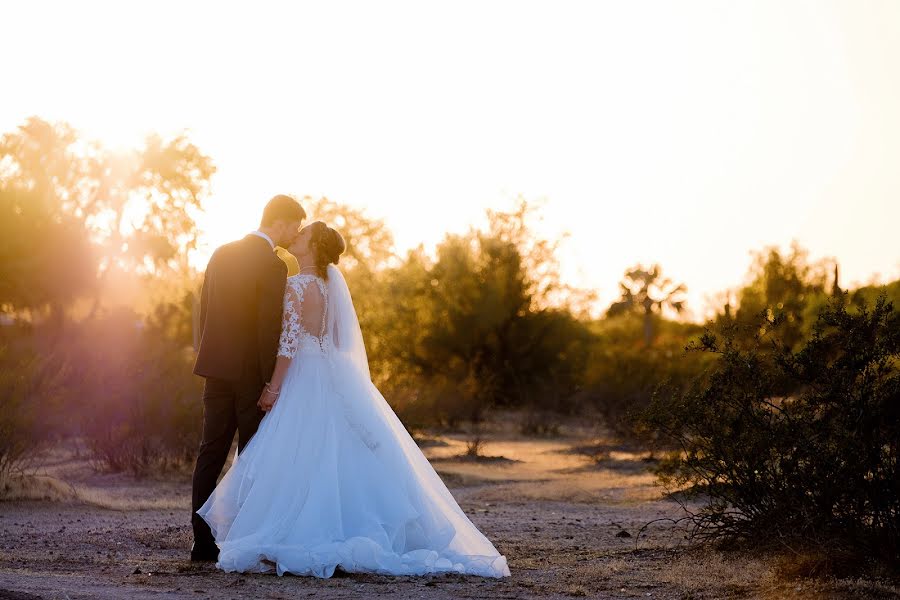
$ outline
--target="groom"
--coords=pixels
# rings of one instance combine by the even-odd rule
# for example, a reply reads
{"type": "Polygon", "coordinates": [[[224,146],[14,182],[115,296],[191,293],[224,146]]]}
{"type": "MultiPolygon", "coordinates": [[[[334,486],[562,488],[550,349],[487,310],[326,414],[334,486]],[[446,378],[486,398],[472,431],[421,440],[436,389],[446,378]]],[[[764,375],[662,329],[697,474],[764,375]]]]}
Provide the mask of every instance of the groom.
{"type": "Polygon", "coordinates": [[[204,410],[202,439],[193,476],[192,515],[194,542],[191,552],[191,561],[216,561],[219,554],[210,527],[196,513],[214,490],[237,430],[239,453],[254,434],[264,413],[257,406],[262,390],[273,372],[281,330],[282,308],[287,272],[285,264],[275,253],[276,246],[289,247],[307,214],[297,200],[285,195],[277,195],[268,202],[264,210],[260,227],[241,240],[224,245],[214,252],[207,266],[201,293],[199,322],[200,338],[194,373],[206,379],[203,395],[204,410]]]}

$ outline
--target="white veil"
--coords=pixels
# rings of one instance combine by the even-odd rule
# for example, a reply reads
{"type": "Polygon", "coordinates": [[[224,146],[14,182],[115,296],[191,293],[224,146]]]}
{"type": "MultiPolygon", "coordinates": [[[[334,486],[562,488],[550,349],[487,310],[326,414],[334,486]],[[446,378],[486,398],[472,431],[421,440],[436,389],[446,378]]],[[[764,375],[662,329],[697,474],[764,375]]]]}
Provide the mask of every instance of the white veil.
{"type": "Polygon", "coordinates": [[[341,362],[348,361],[355,367],[369,380],[370,376],[366,351],[360,327],[349,289],[341,271],[335,265],[331,264],[327,266],[327,294],[328,302],[326,311],[327,317],[326,334],[330,335],[334,350],[341,362]]]}

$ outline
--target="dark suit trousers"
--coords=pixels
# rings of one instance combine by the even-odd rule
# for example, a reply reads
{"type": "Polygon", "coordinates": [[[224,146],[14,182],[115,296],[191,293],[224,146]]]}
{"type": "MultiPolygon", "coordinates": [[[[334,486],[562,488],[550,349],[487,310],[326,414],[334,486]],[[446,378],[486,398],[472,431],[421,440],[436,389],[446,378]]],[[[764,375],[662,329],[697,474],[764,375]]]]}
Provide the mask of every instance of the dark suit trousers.
{"type": "Polygon", "coordinates": [[[208,524],[195,513],[206,501],[214,490],[228,455],[236,430],[238,434],[238,452],[240,452],[255,433],[264,414],[256,405],[263,388],[260,384],[236,383],[207,377],[203,395],[204,410],[202,439],[193,476],[192,509],[192,521],[195,544],[198,548],[215,548],[215,542],[208,524]]]}

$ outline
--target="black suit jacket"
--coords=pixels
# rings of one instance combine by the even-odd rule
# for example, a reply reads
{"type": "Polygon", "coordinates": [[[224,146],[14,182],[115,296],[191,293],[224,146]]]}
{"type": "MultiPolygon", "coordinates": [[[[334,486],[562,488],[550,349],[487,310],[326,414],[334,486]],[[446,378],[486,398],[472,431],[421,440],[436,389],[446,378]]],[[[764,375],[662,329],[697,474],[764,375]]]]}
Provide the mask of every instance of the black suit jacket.
{"type": "Polygon", "coordinates": [[[278,258],[267,241],[255,235],[249,235],[241,240],[224,245],[214,252],[207,266],[201,293],[199,321],[200,339],[194,373],[201,376],[229,381],[262,384],[269,380],[274,369],[281,328],[282,309],[287,270],[283,261],[278,258]]]}

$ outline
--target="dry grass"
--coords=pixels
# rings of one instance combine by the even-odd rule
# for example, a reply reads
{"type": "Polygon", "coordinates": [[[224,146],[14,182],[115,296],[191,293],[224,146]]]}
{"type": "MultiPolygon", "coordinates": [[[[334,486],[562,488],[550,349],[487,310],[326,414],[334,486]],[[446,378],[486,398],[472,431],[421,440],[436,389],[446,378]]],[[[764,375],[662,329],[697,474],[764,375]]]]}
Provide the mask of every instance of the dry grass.
{"type": "Polygon", "coordinates": [[[4,501],[37,500],[59,502],[75,502],[106,509],[124,512],[146,510],[183,510],[190,506],[183,497],[139,498],[128,497],[118,490],[93,487],[68,482],[45,475],[11,477],[7,482],[4,494],[4,501]]]}
{"type": "Polygon", "coordinates": [[[53,477],[36,475],[17,475],[8,477],[4,482],[3,497],[5,501],[24,500],[69,501],[78,499],[76,488],[71,484],[53,477]]]}
{"type": "Polygon", "coordinates": [[[657,575],[660,582],[674,585],[689,592],[700,592],[711,589],[722,588],[732,591],[748,590],[760,588],[765,589],[771,587],[775,581],[775,572],[772,562],[757,558],[729,556],[722,553],[706,549],[697,551],[687,551],[679,554],[670,562],[667,568],[657,575]]]}

